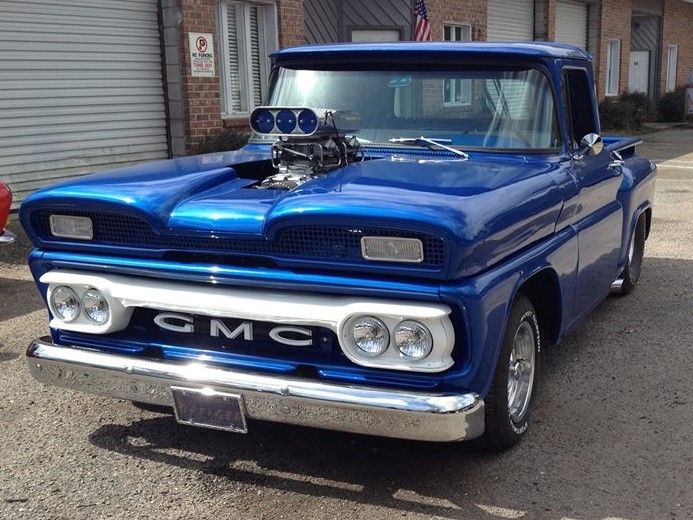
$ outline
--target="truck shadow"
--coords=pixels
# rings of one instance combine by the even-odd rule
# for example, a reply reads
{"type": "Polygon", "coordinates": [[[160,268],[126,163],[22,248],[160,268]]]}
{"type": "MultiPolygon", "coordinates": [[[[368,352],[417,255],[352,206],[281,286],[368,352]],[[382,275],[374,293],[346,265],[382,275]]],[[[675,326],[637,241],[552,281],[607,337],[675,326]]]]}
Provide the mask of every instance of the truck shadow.
{"type": "Polygon", "coordinates": [[[171,416],[142,419],[130,425],[104,425],[90,435],[90,442],[98,447],[123,454],[175,466],[232,481],[322,498],[328,497],[448,518],[470,518],[465,505],[458,503],[460,482],[454,476],[464,466],[464,474],[473,474],[475,469],[486,457],[464,444],[451,446],[386,439],[309,429],[284,425],[250,422],[250,435],[242,436],[177,425],[171,416]],[[451,485],[450,493],[440,492],[441,471],[451,485]]]}

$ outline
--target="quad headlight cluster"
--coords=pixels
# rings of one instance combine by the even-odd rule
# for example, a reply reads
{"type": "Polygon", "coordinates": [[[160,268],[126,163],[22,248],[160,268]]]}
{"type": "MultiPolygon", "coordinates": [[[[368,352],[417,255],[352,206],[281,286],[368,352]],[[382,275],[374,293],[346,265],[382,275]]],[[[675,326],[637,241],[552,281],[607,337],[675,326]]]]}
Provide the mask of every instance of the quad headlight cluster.
{"type": "Polygon", "coordinates": [[[364,356],[376,357],[385,353],[392,343],[402,356],[412,360],[420,360],[425,358],[430,354],[433,347],[433,341],[431,333],[425,325],[413,320],[405,320],[396,325],[392,331],[378,318],[371,316],[358,316],[350,320],[350,329],[349,333],[354,344],[364,356]]]}
{"type": "Polygon", "coordinates": [[[50,303],[51,309],[56,316],[63,321],[68,323],[73,322],[82,314],[92,323],[99,325],[106,324],[110,317],[110,310],[108,302],[102,293],[96,289],[92,288],[85,291],[80,297],[76,291],[71,287],[62,285],[54,288],[51,292],[50,297],[50,303]]]}

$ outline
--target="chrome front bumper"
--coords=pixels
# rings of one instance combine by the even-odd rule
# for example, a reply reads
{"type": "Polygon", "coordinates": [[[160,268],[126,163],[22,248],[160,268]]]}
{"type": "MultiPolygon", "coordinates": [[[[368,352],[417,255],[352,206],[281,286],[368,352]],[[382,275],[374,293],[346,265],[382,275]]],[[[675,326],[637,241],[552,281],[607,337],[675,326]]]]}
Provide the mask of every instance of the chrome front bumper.
{"type": "Polygon", "coordinates": [[[15,234],[7,230],[6,229],[3,233],[1,228],[0,227],[0,232],[2,232],[2,234],[0,234],[0,245],[8,244],[14,242],[16,238],[15,234]]]}
{"type": "Polygon", "coordinates": [[[246,414],[249,418],[372,435],[427,441],[456,441],[473,438],[482,434],[484,429],[484,402],[475,393],[457,394],[435,394],[339,384],[277,375],[269,375],[228,370],[197,363],[184,364],[109,354],[72,347],[56,346],[47,337],[36,339],[27,350],[27,362],[32,375],[40,382],[95,394],[164,406],[173,406],[171,387],[206,388],[222,392],[231,392],[242,396],[246,414]]]}

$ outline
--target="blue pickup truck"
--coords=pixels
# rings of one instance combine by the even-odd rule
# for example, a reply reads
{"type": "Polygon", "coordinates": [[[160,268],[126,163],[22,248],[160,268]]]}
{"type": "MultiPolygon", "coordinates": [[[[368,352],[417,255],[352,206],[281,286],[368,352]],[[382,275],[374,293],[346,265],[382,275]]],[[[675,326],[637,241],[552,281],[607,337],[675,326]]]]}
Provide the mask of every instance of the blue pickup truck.
{"type": "Polygon", "coordinates": [[[246,433],[247,418],[422,441],[474,440],[494,451],[514,445],[528,429],[537,387],[541,351],[557,342],[613,291],[626,295],[637,283],[650,226],[656,169],[651,161],[636,154],[637,139],[601,137],[590,56],[571,46],[545,43],[491,44],[404,43],[400,44],[344,44],[290,48],[274,53],[268,101],[249,115],[254,134],[242,150],[159,161],[84,177],[34,193],[21,206],[20,219],[35,246],[29,257],[30,268],[50,313],[50,337],[37,338],[26,351],[29,370],[42,383],[171,408],[180,423],[246,433]]]}

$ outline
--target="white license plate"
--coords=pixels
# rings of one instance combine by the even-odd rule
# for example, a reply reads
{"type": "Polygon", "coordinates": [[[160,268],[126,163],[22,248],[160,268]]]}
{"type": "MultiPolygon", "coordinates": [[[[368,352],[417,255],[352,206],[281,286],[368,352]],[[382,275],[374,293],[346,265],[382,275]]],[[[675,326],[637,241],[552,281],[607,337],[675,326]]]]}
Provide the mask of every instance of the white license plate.
{"type": "Polygon", "coordinates": [[[239,395],[220,392],[208,389],[202,389],[178,387],[171,387],[173,397],[175,417],[178,422],[183,424],[228,431],[239,433],[247,433],[247,428],[242,397],[239,395]]]}

